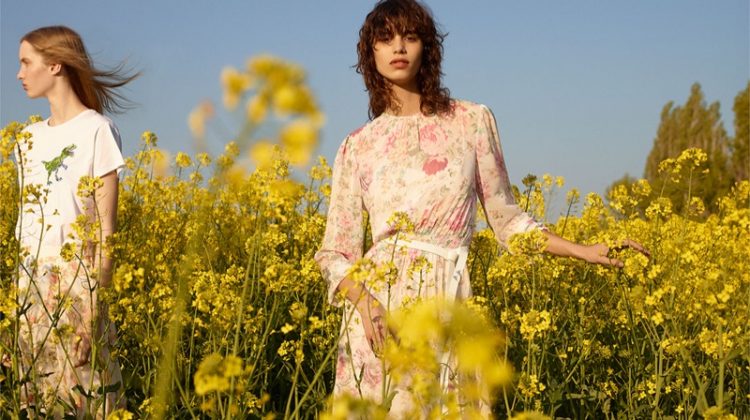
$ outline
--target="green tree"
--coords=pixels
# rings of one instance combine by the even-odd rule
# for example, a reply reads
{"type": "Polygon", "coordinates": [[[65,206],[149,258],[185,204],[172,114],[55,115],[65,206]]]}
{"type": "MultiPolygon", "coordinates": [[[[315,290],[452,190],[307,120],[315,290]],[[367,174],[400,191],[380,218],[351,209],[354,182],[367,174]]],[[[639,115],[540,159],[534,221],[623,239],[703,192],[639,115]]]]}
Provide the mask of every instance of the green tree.
{"type": "Polygon", "coordinates": [[[735,132],[735,136],[731,144],[732,152],[731,158],[733,173],[735,181],[750,179],[750,81],[744,90],[739,92],[735,99],[733,109],[735,116],[734,122],[735,132]]]}
{"type": "Polygon", "coordinates": [[[721,120],[719,103],[715,102],[707,106],[699,83],[695,83],[691,88],[691,92],[684,106],[675,106],[671,100],[662,109],[661,120],[653,146],[645,165],[644,176],[653,186],[654,194],[666,196],[672,200],[675,210],[680,211],[684,206],[687,195],[701,197],[709,209],[714,209],[716,198],[724,194],[731,186],[733,179],[729,157],[730,142],[721,120]],[[658,172],[659,162],[669,158],[676,158],[684,150],[692,147],[702,148],[708,155],[707,173],[699,173],[693,178],[689,191],[682,185],[672,182],[658,172]]]}

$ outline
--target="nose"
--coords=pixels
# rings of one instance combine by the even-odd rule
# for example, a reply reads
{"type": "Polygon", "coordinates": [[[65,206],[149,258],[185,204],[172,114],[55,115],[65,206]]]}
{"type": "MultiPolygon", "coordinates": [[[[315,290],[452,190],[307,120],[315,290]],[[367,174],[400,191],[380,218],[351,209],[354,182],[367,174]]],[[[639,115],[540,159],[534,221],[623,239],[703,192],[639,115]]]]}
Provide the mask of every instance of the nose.
{"type": "Polygon", "coordinates": [[[404,38],[399,35],[395,35],[393,44],[394,48],[394,52],[397,53],[405,53],[406,51],[404,38]]]}

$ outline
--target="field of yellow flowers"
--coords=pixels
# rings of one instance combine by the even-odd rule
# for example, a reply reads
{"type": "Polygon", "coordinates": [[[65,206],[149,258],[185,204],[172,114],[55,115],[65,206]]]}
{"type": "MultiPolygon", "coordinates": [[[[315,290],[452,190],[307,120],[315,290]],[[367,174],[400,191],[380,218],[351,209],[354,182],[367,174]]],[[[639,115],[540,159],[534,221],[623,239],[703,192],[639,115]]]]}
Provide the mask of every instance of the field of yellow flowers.
{"type": "MultiPolygon", "coordinates": [[[[326,304],[326,286],[313,259],[324,232],[331,169],[322,157],[303,175],[294,165],[307,165],[324,119],[299,67],[271,56],[251,58],[246,69],[227,69],[222,76],[225,108],[244,115],[239,134],[220,156],[178,154],[169,161],[152,132],[143,133],[141,151],[128,159],[120,190],[117,232],[106,245],[117,264],[111,288],[99,292],[119,333],[114,354],[122,367],[127,410],[117,410],[110,418],[312,418],[385,417],[385,408],[373,402],[350,399],[330,400],[342,311],[326,304]]],[[[476,296],[464,305],[438,309],[430,301],[393,314],[392,321],[402,338],[383,354],[394,374],[426,372],[417,382],[428,407],[421,415],[458,417],[457,401],[434,386],[434,360],[424,356],[437,346],[455,347],[463,366],[480,374],[462,390],[464,399],[490,394],[499,418],[750,418],[750,181],[739,182],[719,203],[720,212],[708,215],[701,200],[693,196],[684,212],[676,215],[669,202],[644,181],[614,189],[606,201],[594,193],[582,198],[574,189],[567,195],[568,215],[546,225],[560,236],[583,243],[606,242],[615,245],[625,237],[641,241],[651,252],[651,259],[623,250],[624,269],[611,269],[543,254],[544,236],[532,233],[514,238],[511,252],[500,252],[490,229],[477,229],[468,263],[476,296]]],[[[44,191],[29,185],[19,190],[13,153],[18,142],[34,141],[21,131],[25,124],[13,123],[3,129],[0,150],[0,351],[7,358],[0,372],[0,409],[10,417],[21,416],[20,386],[26,379],[13,362],[19,329],[17,217],[22,200],[44,200],[44,191]]],[[[546,222],[546,204],[563,179],[527,177],[516,198],[522,207],[546,222]]],[[[705,154],[694,148],[662,164],[662,175],[689,193],[692,181],[704,170],[705,154]]],[[[188,119],[195,137],[202,138],[214,112],[211,104],[200,104],[188,119]]],[[[86,396],[96,406],[100,392],[86,396]]],[[[378,267],[359,264],[376,274],[378,267]]]]}

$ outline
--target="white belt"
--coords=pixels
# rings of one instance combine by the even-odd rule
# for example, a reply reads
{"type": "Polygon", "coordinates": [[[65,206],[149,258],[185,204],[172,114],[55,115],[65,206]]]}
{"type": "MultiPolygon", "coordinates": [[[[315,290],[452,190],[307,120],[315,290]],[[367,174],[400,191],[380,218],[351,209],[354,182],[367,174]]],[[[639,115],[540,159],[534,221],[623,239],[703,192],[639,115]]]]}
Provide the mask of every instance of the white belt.
{"type": "Polygon", "coordinates": [[[380,241],[385,243],[423,251],[435,254],[445,259],[455,263],[455,267],[447,286],[446,295],[449,299],[456,299],[458,291],[458,286],[467,263],[469,250],[468,246],[462,246],[455,248],[449,248],[443,247],[430,243],[421,241],[402,239],[396,239],[392,236],[380,241]]]}

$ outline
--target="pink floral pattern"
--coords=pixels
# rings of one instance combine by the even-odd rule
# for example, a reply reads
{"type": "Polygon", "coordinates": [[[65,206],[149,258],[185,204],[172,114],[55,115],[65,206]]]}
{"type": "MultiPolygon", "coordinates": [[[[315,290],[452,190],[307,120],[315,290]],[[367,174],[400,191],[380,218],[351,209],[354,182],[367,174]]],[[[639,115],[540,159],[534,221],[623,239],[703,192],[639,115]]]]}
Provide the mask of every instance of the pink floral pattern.
{"type": "MultiPolygon", "coordinates": [[[[455,100],[453,113],[445,116],[421,115],[400,117],[384,114],[348,136],[339,148],[334,165],[332,191],[324,240],[316,258],[329,285],[329,299],[335,305],[341,304],[336,294],[338,285],[356,261],[363,256],[362,210],[368,210],[374,245],[363,255],[380,265],[394,259],[384,240],[395,233],[387,221],[396,212],[405,212],[416,227],[412,239],[448,248],[469,245],[474,229],[477,199],[482,203],[490,225],[503,246],[513,234],[535,228],[539,225],[515,204],[502,153],[494,117],[486,106],[455,100]]],[[[405,300],[421,297],[442,296],[446,290],[458,290],[457,298],[471,296],[468,274],[465,270],[457,287],[448,288],[455,263],[426,252],[413,250],[403,254],[396,253],[394,262],[400,276],[387,294],[385,287],[371,292],[390,309],[398,308],[405,300]],[[408,269],[418,256],[424,256],[433,268],[428,272],[410,279],[408,269]]],[[[359,315],[347,305],[339,346],[334,393],[347,393],[380,401],[384,369],[381,359],[374,355],[367,342],[359,315]]],[[[412,405],[407,391],[400,390],[392,402],[391,413],[402,413],[412,405]]]]}
{"type": "Polygon", "coordinates": [[[115,359],[109,355],[116,336],[115,328],[106,318],[106,308],[96,309],[98,288],[94,280],[89,278],[87,266],[76,261],[66,262],[58,255],[46,254],[35,260],[29,257],[21,269],[18,300],[24,311],[20,318],[20,367],[29,380],[20,389],[25,404],[49,413],[65,412],[83,418],[87,415],[102,419],[105,408],[101,396],[95,393],[104,385],[107,389],[106,411],[111,412],[123,403],[121,372],[115,359]],[[80,389],[93,391],[92,398],[87,398],[80,389]],[[96,322],[97,333],[92,335],[92,325],[96,322]],[[94,321],[94,313],[105,314],[94,321]]]}

